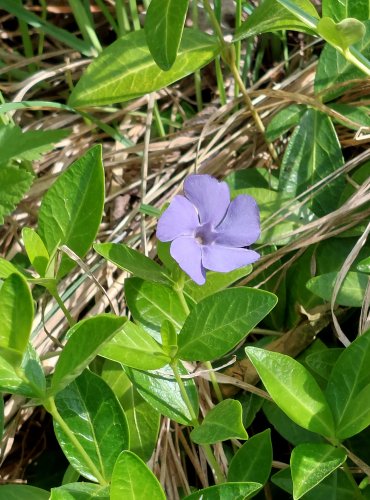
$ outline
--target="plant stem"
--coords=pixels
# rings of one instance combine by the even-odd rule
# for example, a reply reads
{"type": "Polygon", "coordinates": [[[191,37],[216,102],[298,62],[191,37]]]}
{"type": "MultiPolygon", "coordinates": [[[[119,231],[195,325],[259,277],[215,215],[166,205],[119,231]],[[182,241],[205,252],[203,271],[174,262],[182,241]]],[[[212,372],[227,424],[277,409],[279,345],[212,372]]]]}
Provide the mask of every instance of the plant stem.
{"type": "Polygon", "coordinates": [[[58,292],[57,287],[56,285],[48,285],[47,288],[50,293],[54,298],[63,312],[68,322],[70,327],[75,326],[76,322],[66,307],[63,301],[58,292]]]}
{"type": "MultiPolygon", "coordinates": [[[[191,423],[193,427],[197,427],[200,425],[192,404],[188,395],[180,373],[178,369],[178,360],[174,360],[174,361],[171,365],[175,378],[179,386],[182,397],[189,411],[191,418],[191,423]]],[[[212,470],[215,480],[217,484],[225,482],[226,480],[220,466],[217,461],[213,453],[212,449],[210,445],[200,445],[212,470]]]]}
{"type": "MultiPolygon", "coordinates": [[[[236,2],[235,23],[235,30],[236,30],[240,27],[241,23],[242,7],[242,0],[237,0],[236,2]]],[[[239,73],[240,69],[241,46],[241,40],[235,42],[236,66],[239,73]]],[[[239,86],[237,82],[235,82],[234,94],[235,98],[237,98],[239,94],[239,86]]]]}
{"type": "Polygon", "coordinates": [[[82,457],[90,469],[91,473],[94,475],[101,485],[106,485],[108,484],[90,457],[62,417],[58,411],[53,397],[48,397],[43,403],[45,408],[52,416],[55,421],[56,421],[63,431],[68,437],[70,441],[82,457]]]}
{"type": "Polygon", "coordinates": [[[221,391],[211,363],[212,362],[208,361],[204,363],[205,366],[209,372],[210,378],[214,391],[219,402],[223,401],[223,396],[221,391]]]}
{"type": "Polygon", "coordinates": [[[174,290],[178,296],[182,306],[187,316],[191,312],[186,301],[183,291],[185,279],[185,275],[182,271],[180,277],[178,280],[174,285],[174,290]]]}

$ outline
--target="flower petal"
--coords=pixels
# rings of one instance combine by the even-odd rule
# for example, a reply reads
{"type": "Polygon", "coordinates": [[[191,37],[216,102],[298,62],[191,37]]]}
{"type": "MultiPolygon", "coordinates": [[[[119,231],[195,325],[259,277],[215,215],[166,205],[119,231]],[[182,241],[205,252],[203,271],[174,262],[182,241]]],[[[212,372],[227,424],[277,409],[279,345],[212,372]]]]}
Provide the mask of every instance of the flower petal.
{"type": "Polygon", "coordinates": [[[169,206],[163,213],[158,222],[156,235],[159,240],[163,242],[171,241],[180,236],[188,236],[193,235],[196,229],[199,225],[199,217],[193,204],[183,196],[178,195],[174,197],[169,206]]]}
{"type": "Polygon", "coordinates": [[[193,281],[199,285],[205,284],[205,279],[206,273],[201,261],[201,247],[193,237],[182,236],[182,237],[177,238],[171,243],[170,250],[171,255],[176,261],[184,272],[188,274],[193,281]]]}
{"type": "Polygon", "coordinates": [[[202,262],[205,268],[213,271],[224,272],[229,272],[238,268],[245,266],[254,262],[260,258],[260,256],[256,251],[239,248],[235,248],[223,246],[216,244],[205,246],[202,247],[202,262]]]}
{"type": "Polygon", "coordinates": [[[248,195],[239,195],[231,202],[228,209],[225,217],[215,231],[217,235],[214,242],[221,245],[239,247],[248,246],[255,242],[260,237],[260,224],[259,209],[254,198],[248,195]]]}
{"type": "Polygon", "coordinates": [[[224,182],[220,182],[215,178],[208,175],[200,175],[194,174],[187,177],[184,182],[184,192],[186,197],[194,204],[198,211],[201,224],[211,223],[215,227],[221,222],[225,215],[230,202],[230,194],[228,185],[224,182]]]}

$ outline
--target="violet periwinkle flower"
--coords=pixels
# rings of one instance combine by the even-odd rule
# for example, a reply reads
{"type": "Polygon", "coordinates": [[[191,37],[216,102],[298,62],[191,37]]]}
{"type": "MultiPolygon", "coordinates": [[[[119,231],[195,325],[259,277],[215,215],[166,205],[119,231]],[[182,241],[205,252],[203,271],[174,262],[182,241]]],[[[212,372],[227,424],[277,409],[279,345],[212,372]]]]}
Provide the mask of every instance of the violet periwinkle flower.
{"type": "Polygon", "coordinates": [[[163,242],[172,241],[170,248],[171,255],[177,262],[183,271],[188,274],[193,281],[200,285],[205,284],[206,270],[221,272],[228,272],[255,262],[260,256],[257,252],[244,248],[255,242],[259,237],[260,233],[259,210],[255,199],[248,195],[239,195],[230,203],[230,191],[226,182],[220,182],[215,178],[208,175],[199,175],[195,174],[187,177],[184,183],[184,196],[177,194],[159,219],[157,230],[157,238],[163,242]]]}

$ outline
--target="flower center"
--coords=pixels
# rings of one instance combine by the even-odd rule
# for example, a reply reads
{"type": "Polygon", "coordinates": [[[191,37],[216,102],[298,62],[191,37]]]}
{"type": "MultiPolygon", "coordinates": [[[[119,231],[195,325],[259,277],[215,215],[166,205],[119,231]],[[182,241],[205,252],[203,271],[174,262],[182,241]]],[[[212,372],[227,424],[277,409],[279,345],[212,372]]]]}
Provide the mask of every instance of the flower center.
{"type": "Polygon", "coordinates": [[[195,238],[197,242],[201,245],[209,245],[213,243],[216,235],[217,234],[213,232],[213,228],[210,223],[209,223],[199,226],[195,233],[195,238]]]}

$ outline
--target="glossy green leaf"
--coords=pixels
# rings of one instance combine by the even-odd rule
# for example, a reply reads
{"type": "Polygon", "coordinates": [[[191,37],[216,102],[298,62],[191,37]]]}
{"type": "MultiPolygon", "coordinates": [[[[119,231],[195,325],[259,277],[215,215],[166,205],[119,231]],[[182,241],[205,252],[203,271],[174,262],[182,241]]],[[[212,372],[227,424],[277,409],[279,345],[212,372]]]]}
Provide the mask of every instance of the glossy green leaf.
{"type": "Polygon", "coordinates": [[[305,362],[310,369],[326,380],[328,380],[335,364],[343,350],[342,348],[330,348],[310,354],[305,358],[305,362]]]}
{"type": "Polygon", "coordinates": [[[357,267],[358,271],[365,273],[370,274],[370,257],[367,257],[359,262],[357,267]]]}
{"type": "Polygon", "coordinates": [[[95,244],[94,247],[95,251],[108,260],[114,263],[118,267],[131,273],[136,277],[151,281],[166,283],[168,283],[168,278],[165,276],[163,268],[151,259],[147,257],[142,253],[123,244],[107,243],[95,244]]]}
{"type": "MultiPolygon", "coordinates": [[[[55,400],[58,411],[62,418],[81,445],[100,474],[106,481],[110,480],[115,462],[122,450],[129,448],[129,437],[126,419],[121,407],[114,394],[107,384],[99,377],[86,369],[83,373],[57,395],[55,400]]],[[[58,423],[54,419],[54,428],[59,444],[72,466],[86,478],[94,481],[98,479],[90,467],[85,458],[75,447],[73,443],[58,423]]]]}
{"type": "Polygon", "coordinates": [[[324,438],[320,435],[303,428],[292,420],[273,402],[267,401],[265,400],[263,404],[263,411],[268,421],[274,428],[285,440],[294,445],[296,445],[307,442],[323,442],[324,438]]]}
{"type": "Polygon", "coordinates": [[[261,484],[254,482],[250,482],[246,483],[242,482],[236,482],[234,483],[225,483],[199,490],[184,498],[184,500],[244,500],[259,490],[262,486],[261,484]]]}
{"type": "MultiPolygon", "coordinates": [[[[315,92],[317,93],[327,89],[325,93],[325,100],[330,100],[344,92],[349,87],[344,85],[339,89],[332,89],[333,86],[347,81],[364,77],[364,73],[359,69],[354,66],[343,57],[333,46],[326,45],[321,53],[315,77],[315,92]]],[[[366,32],[362,41],[353,46],[366,58],[370,58],[370,22],[366,21],[364,24],[366,28],[366,32]]]]}
{"type": "Polygon", "coordinates": [[[42,397],[45,395],[46,387],[46,380],[44,370],[38,354],[36,350],[30,342],[29,342],[21,364],[21,369],[23,372],[25,378],[33,389],[34,394],[37,394],[42,397]]]}
{"type": "Polygon", "coordinates": [[[130,451],[123,451],[119,456],[115,465],[112,477],[110,496],[110,500],[136,500],[140,499],[165,500],[166,496],[158,480],[147,466],[140,458],[130,451]]]}
{"type": "Polygon", "coordinates": [[[27,347],[33,321],[34,311],[32,296],[26,280],[18,274],[11,274],[4,282],[0,289],[0,322],[1,326],[0,333],[0,353],[11,365],[15,367],[20,365],[24,353],[27,347]]]}
{"type": "Polygon", "coordinates": [[[277,302],[276,296],[265,291],[244,287],[225,290],[205,298],[194,307],[187,318],[178,338],[178,357],[185,360],[196,361],[209,361],[222,356],[227,353],[233,348],[267,315],[277,302]]]}
{"type": "Polygon", "coordinates": [[[188,8],[189,0],[152,0],[147,11],[145,22],[145,34],[148,47],[153,58],[159,67],[163,70],[169,70],[175,61],[180,43],[188,8]]]}
{"type": "MultiPolygon", "coordinates": [[[[279,190],[292,196],[299,195],[312,185],[325,178],[344,163],[340,143],[330,118],[325,114],[313,109],[307,109],[303,115],[291,138],[283,158],[280,175],[279,190]]],[[[315,196],[312,203],[312,210],[319,216],[329,213],[336,209],[338,205],[338,194],[344,187],[344,179],[340,178],[328,183],[315,196]]]]}
{"type": "MultiPolygon", "coordinates": [[[[347,500],[353,496],[354,490],[353,485],[346,475],[341,469],[337,469],[311,490],[306,493],[304,497],[305,500],[347,500]]],[[[271,479],[273,483],[277,485],[285,491],[291,494],[293,493],[293,486],[290,467],[288,467],[273,475],[271,479]]]]}
{"type": "Polygon", "coordinates": [[[370,357],[370,330],[368,330],[343,351],[333,369],[330,376],[326,390],[326,397],[332,409],[337,429],[337,434],[338,438],[343,439],[356,434],[365,428],[370,424],[370,412],[369,397],[370,375],[369,371],[370,357]]]}
{"type": "Polygon", "coordinates": [[[236,190],[250,188],[250,187],[277,190],[278,186],[278,182],[276,177],[275,172],[263,167],[257,167],[253,168],[249,168],[233,171],[224,179],[230,187],[232,199],[234,196],[234,191],[236,190]]]}
{"type": "Polygon", "coordinates": [[[142,370],[152,370],[163,367],[171,361],[170,357],[166,354],[158,343],[141,327],[128,320],[113,338],[107,342],[99,352],[99,355],[127,366],[142,370]]]}
{"type": "Polygon", "coordinates": [[[357,1],[349,0],[334,1],[332,0],[323,0],[322,4],[322,8],[323,16],[327,16],[331,18],[335,21],[340,21],[346,18],[355,18],[359,20],[364,21],[370,19],[370,4],[369,0],[355,0],[357,1]]]}
{"type": "Polygon", "coordinates": [[[346,459],[346,452],[341,448],[337,448],[329,444],[321,443],[306,443],[296,446],[292,452],[290,464],[293,483],[293,498],[297,500],[304,495],[322,481],[326,477],[339,467],[346,459]]]}
{"type": "MultiPolygon", "coordinates": [[[[366,274],[358,272],[349,272],[343,281],[335,302],[339,305],[353,307],[361,307],[364,297],[369,278],[366,274]]],[[[309,280],[306,285],[309,290],[323,299],[330,302],[333,294],[334,287],[338,274],[337,272],[332,272],[317,276],[309,280]]]]}
{"type": "Polygon", "coordinates": [[[269,428],[264,431],[255,435],[243,444],[238,450],[230,462],[228,474],[228,482],[232,482],[243,481],[248,482],[252,480],[262,484],[265,484],[270,474],[272,465],[272,453],[271,432],[269,428]]]}
{"type": "Polygon", "coordinates": [[[220,273],[211,271],[207,272],[206,283],[203,285],[197,285],[192,279],[186,279],[184,289],[185,293],[191,296],[194,301],[198,302],[204,298],[226,288],[230,285],[243,278],[252,272],[252,266],[248,265],[227,273],[220,273]]]}
{"type": "Polygon", "coordinates": [[[45,277],[46,271],[50,257],[48,252],[42,240],[39,236],[34,229],[25,227],[22,231],[22,236],[25,248],[29,259],[34,269],[38,272],[41,277],[45,277]]]}
{"type": "Polygon", "coordinates": [[[215,37],[206,34],[195,29],[184,29],[176,61],[169,71],[164,71],[159,68],[152,57],[146,42],[144,30],[132,32],[120,38],[102,52],[99,56],[88,68],[74,89],[69,100],[69,105],[74,107],[109,104],[129,100],[164,87],[184,77],[205,65],[215,58],[220,50],[219,44],[215,37]]]}
{"type": "Polygon", "coordinates": [[[190,435],[193,442],[200,444],[213,444],[220,441],[224,441],[230,439],[248,439],[248,435],[244,428],[242,421],[242,407],[239,401],[227,399],[218,404],[207,413],[201,425],[193,429],[190,435]]]}
{"type": "Polygon", "coordinates": [[[170,321],[166,320],[162,323],[160,334],[162,343],[162,348],[171,359],[174,358],[177,352],[177,333],[174,327],[170,321]]]}
{"type": "Polygon", "coordinates": [[[249,346],[245,350],[248,357],[254,366],[267,390],[275,402],[284,412],[290,418],[300,426],[313,432],[330,437],[334,437],[334,425],[331,411],[323,393],[314,378],[301,364],[289,356],[249,346]]]}
{"type": "Polygon", "coordinates": [[[291,104],[281,110],[273,116],[266,129],[266,139],[271,142],[282,137],[282,135],[298,124],[304,113],[306,109],[306,106],[299,104],[291,104]]]}
{"type": "Polygon", "coordinates": [[[24,169],[6,165],[2,165],[0,169],[0,225],[4,224],[4,217],[10,214],[21,200],[30,187],[32,183],[34,176],[32,173],[24,169]]]}
{"type": "MultiPolygon", "coordinates": [[[[370,117],[368,113],[368,109],[364,106],[356,106],[340,103],[334,103],[329,106],[333,110],[356,123],[356,125],[352,125],[340,117],[333,117],[334,121],[335,121],[349,128],[357,131],[360,126],[366,127],[370,127],[370,117]]],[[[351,186],[352,188],[355,186],[351,186]]]]}
{"type": "Polygon", "coordinates": [[[317,12],[312,3],[308,0],[277,0],[277,1],[299,20],[305,24],[308,28],[315,29],[317,28],[318,21],[319,17],[317,12]]]}
{"type": "Polygon", "coordinates": [[[25,275],[13,264],[9,261],[5,259],[0,257],[0,279],[5,279],[9,277],[13,273],[21,275],[21,276],[25,277],[25,275]]]}
{"type": "MultiPolygon", "coordinates": [[[[188,408],[183,399],[178,385],[175,379],[171,368],[168,366],[156,371],[146,372],[125,368],[126,373],[139,393],[155,410],[164,415],[181,424],[190,425],[192,418],[188,408]]],[[[183,380],[187,393],[196,415],[199,411],[198,391],[192,378],[184,378],[183,380]]],[[[179,363],[179,370],[181,375],[188,375],[187,370],[179,363]]]]}
{"type": "Polygon", "coordinates": [[[186,318],[186,314],[179,298],[175,291],[168,286],[157,283],[148,282],[138,278],[130,278],[125,280],[125,291],[127,304],[134,319],[150,330],[158,333],[157,339],[160,340],[159,331],[164,320],[170,320],[175,327],[176,331],[180,330],[186,318]]]}
{"type": "MultiPolygon", "coordinates": [[[[102,162],[101,146],[95,146],[89,150],[69,167],[66,171],[62,173],[43,197],[39,213],[39,233],[51,257],[59,246],[65,245],[82,258],[90,248],[96,236],[101,220],[104,202],[104,172],[102,162]]],[[[58,272],[58,277],[62,277],[74,267],[75,262],[63,254],[58,272]]]]}
{"type": "Polygon", "coordinates": [[[50,500],[110,500],[109,493],[109,487],[91,483],[78,482],[74,483],[70,483],[56,488],[51,488],[51,493],[50,500]]]}
{"type": "Polygon", "coordinates": [[[24,132],[17,126],[0,126],[0,137],[1,163],[5,163],[12,159],[33,161],[41,158],[42,154],[52,150],[55,143],[60,141],[69,135],[70,131],[66,130],[31,130],[24,132]]]}
{"type": "Polygon", "coordinates": [[[62,351],[57,362],[51,385],[51,391],[55,394],[73,381],[89,364],[97,355],[105,343],[109,341],[122,327],[126,320],[124,317],[119,317],[109,314],[102,315],[88,318],[76,324],[69,332],[69,339],[62,351]]]}
{"type": "Polygon", "coordinates": [[[104,363],[101,376],[111,388],[120,402],[125,414],[128,426],[130,438],[130,450],[146,462],[149,460],[157,443],[160,421],[160,414],[154,410],[152,406],[143,399],[132,384],[120,365],[107,359],[104,363]]]}
{"type": "Polygon", "coordinates": [[[21,484],[7,484],[0,486],[0,500],[49,500],[50,496],[50,492],[33,486],[21,484]]]}
{"type": "MultiPolygon", "coordinates": [[[[247,37],[251,37],[261,33],[278,31],[287,29],[306,32],[312,34],[312,30],[303,22],[299,19],[276,0],[264,0],[259,6],[255,8],[251,15],[247,19],[236,31],[234,39],[239,40],[247,37]]],[[[298,0],[297,3],[306,9],[314,17],[319,17],[313,5],[307,0],[298,0]]]]}

